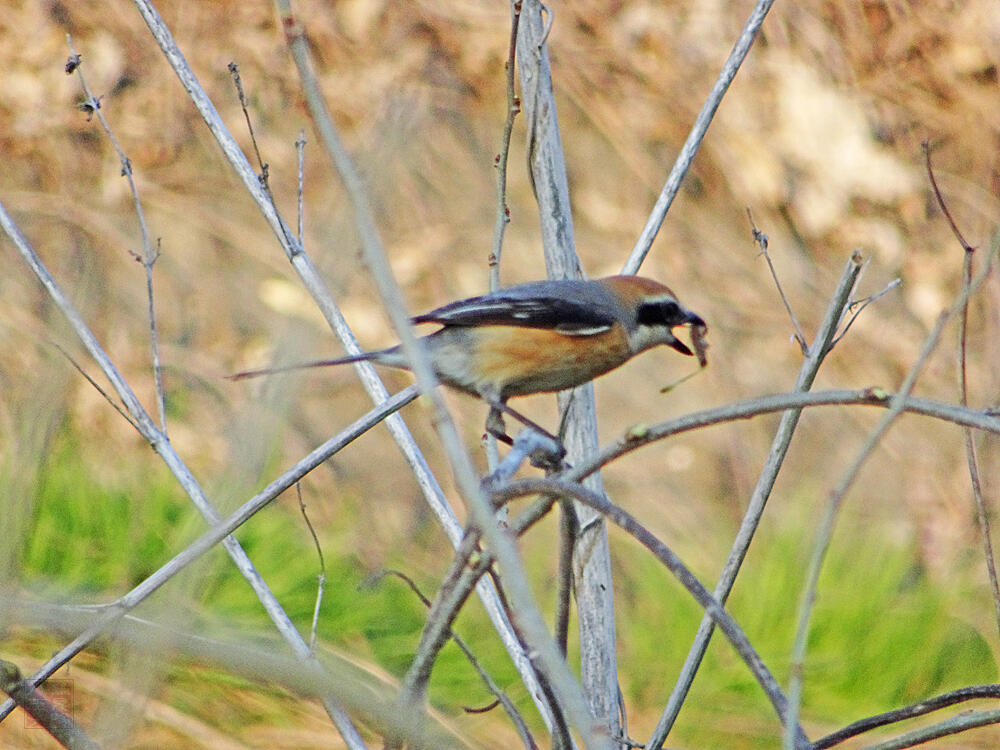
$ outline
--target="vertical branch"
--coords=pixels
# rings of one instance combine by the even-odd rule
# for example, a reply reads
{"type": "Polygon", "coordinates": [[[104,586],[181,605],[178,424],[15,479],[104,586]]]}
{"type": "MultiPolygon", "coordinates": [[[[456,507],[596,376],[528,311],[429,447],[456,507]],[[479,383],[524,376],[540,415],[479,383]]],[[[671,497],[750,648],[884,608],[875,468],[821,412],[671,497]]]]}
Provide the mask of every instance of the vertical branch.
{"type": "Polygon", "coordinates": [[[828,499],[826,508],[817,529],[813,552],[809,561],[794,643],[790,668],[791,678],[788,692],[789,718],[784,739],[784,750],[792,750],[797,739],[789,728],[798,722],[804,676],[804,663],[809,631],[809,620],[816,597],[820,572],[831,541],[839,509],[862,468],[884,435],[903,411],[906,403],[927,360],[939,342],[945,324],[963,309],[970,297],[985,280],[992,267],[995,251],[990,256],[979,275],[963,292],[952,306],[940,315],[934,328],[928,336],[921,351],[896,394],[891,398],[889,409],[872,431],[828,499]]]}
{"type": "Polygon", "coordinates": [[[318,536],[308,515],[307,510],[302,494],[300,482],[296,482],[295,486],[300,512],[304,520],[317,552],[319,564],[319,572],[317,576],[317,593],[314,608],[309,643],[310,653],[315,654],[315,649],[320,611],[326,584],[326,567],[321,545],[318,536]]]}
{"type": "Polygon", "coordinates": [[[305,134],[305,130],[300,130],[299,138],[295,142],[297,154],[298,173],[297,186],[297,237],[299,244],[304,246],[304,152],[306,144],[305,134]]]}
{"type": "Polygon", "coordinates": [[[516,95],[515,84],[515,67],[518,31],[522,5],[522,0],[514,0],[511,4],[511,29],[507,60],[505,64],[506,95],[507,111],[501,138],[500,150],[495,159],[495,164],[497,171],[497,213],[494,226],[493,243],[489,261],[489,287],[492,292],[500,288],[500,265],[503,241],[506,227],[510,220],[509,209],[506,201],[507,181],[507,171],[510,145],[515,118],[520,111],[520,101],[516,95]]]}
{"type": "MultiPolygon", "coordinates": [[[[517,36],[522,4],[521,0],[513,0],[511,4],[511,28],[508,49],[508,58],[505,64],[506,100],[507,111],[501,137],[500,151],[495,158],[497,202],[492,248],[488,259],[489,273],[489,290],[496,291],[500,286],[500,266],[503,242],[506,228],[510,220],[509,208],[507,204],[507,172],[510,146],[515,118],[520,111],[520,102],[515,89],[517,36]]],[[[487,433],[484,438],[487,461],[490,474],[496,469],[499,463],[499,455],[496,437],[487,433]]]]}
{"type": "Polygon", "coordinates": [[[518,43],[520,63],[517,68],[520,78],[523,107],[527,121],[527,167],[539,208],[539,219],[548,278],[581,278],[582,272],[575,250],[568,181],[556,113],[548,52],[545,42],[549,27],[542,20],[543,11],[551,17],[551,10],[537,0],[525,0],[522,10],[518,43]]]}
{"type": "Polygon", "coordinates": [[[577,511],[569,500],[563,500],[559,502],[560,510],[559,557],[558,561],[556,608],[554,628],[556,640],[565,658],[568,651],[568,634],[571,602],[573,553],[578,531],[577,511]]]}
{"type": "MultiPolygon", "coordinates": [[[[289,0],[276,0],[290,53],[297,67],[307,107],[321,140],[345,186],[351,201],[365,259],[422,393],[432,404],[437,432],[470,515],[503,570],[517,628],[543,668],[567,714],[588,749],[604,745],[596,732],[578,684],[558,652],[534,599],[524,566],[513,540],[505,529],[499,527],[480,487],[474,468],[441,397],[435,390],[436,380],[426,352],[416,338],[402,304],[400,291],[392,273],[376,228],[362,180],[341,140],[319,87],[303,27],[292,12],[289,0]]],[[[547,720],[552,720],[547,706],[541,709],[547,720]]]]}
{"type": "Polygon", "coordinates": [[[121,175],[127,179],[132,196],[140,229],[142,244],[142,254],[133,253],[133,257],[143,266],[146,279],[150,341],[155,387],[155,394],[160,430],[167,435],[164,385],[162,375],[162,368],[159,355],[158,334],[155,313],[152,272],[153,267],[160,254],[159,246],[153,250],[144,213],[135,183],[131,162],[121,147],[101,109],[100,98],[93,95],[86,82],[81,65],[82,58],[74,49],[71,36],[67,34],[67,44],[70,50],[70,57],[65,68],[67,74],[76,73],[86,98],[80,108],[92,115],[96,115],[118,156],[121,166],[121,175]]]}
{"type": "MultiPolygon", "coordinates": [[[[972,280],[972,263],[975,250],[965,239],[954,220],[939,188],[932,168],[929,144],[925,141],[922,145],[924,152],[928,177],[937,201],[963,251],[963,291],[966,295],[966,301],[961,311],[959,322],[958,365],[960,404],[964,407],[968,406],[967,360],[967,335],[969,304],[968,290],[972,280]]],[[[963,433],[972,490],[982,537],[988,575],[996,611],[998,628],[1000,628],[1000,588],[992,542],[989,516],[983,494],[976,448],[971,429],[965,427],[963,433]]]]}
{"type": "MultiPolygon", "coordinates": [[[[579,278],[582,274],[574,243],[569,191],[554,98],[546,40],[549,27],[543,21],[543,9],[551,25],[551,11],[536,0],[525,0],[519,34],[521,92],[528,125],[528,166],[538,205],[547,272],[550,278],[579,278]]],[[[581,647],[581,676],[590,711],[606,728],[612,738],[620,737],[613,584],[606,526],[601,515],[581,505],[577,510],[579,529],[572,555],[581,647]]],[[[559,395],[560,411],[566,414],[565,444],[571,464],[598,451],[596,410],[592,383],[559,395]]],[[[586,479],[588,489],[603,495],[603,486],[599,473],[586,479]]]]}
{"type": "MultiPolygon", "coordinates": [[[[133,0],[155,40],[245,188],[254,200],[302,282],[332,329],[344,344],[349,355],[360,352],[361,348],[315,268],[264,191],[255,173],[188,64],[172,35],[150,0],[133,0]]],[[[426,499],[453,545],[460,543],[462,529],[440,486],[402,419],[395,413],[385,422],[400,448],[426,499]]],[[[477,589],[491,620],[542,715],[549,721],[552,714],[542,699],[536,674],[508,620],[495,589],[488,581],[481,581],[477,589]]],[[[390,397],[370,363],[358,363],[357,368],[362,383],[376,404],[385,404],[390,397]]],[[[289,10],[282,15],[287,36],[292,37],[303,32],[289,10]]],[[[311,88],[306,92],[318,97],[318,88],[310,77],[311,88]]]]}
{"type": "MultiPolygon", "coordinates": [[[[0,226],[13,242],[15,246],[113,387],[142,436],[158,454],[203,517],[212,525],[220,523],[221,517],[201,486],[177,453],[167,436],[160,430],[101,346],[83,319],[2,205],[0,203],[0,226]]],[[[238,541],[233,536],[226,536],[222,544],[239,571],[248,582],[278,631],[300,659],[311,660],[308,646],[238,541]]],[[[328,713],[350,747],[364,747],[360,735],[338,703],[326,695],[322,700],[328,713]]]]}
{"type": "Polygon", "coordinates": [[[649,218],[623,269],[623,273],[630,274],[637,273],[654,240],[687,171],[721,102],[750,49],[774,0],[758,0],[696,120],[692,129],[679,154],[649,218]]]}
{"type": "MultiPolygon", "coordinates": [[[[783,413],[764,466],[715,589],[714,596],[720,603],[725,604],[753,538],[788,450],[801,413],[801,409],[789,409],[783,413]]],[[[809,391],[831,345],[842,317],[850,302],[851,296],[862,267],[860,255],[855,252],[847,263],[792,391],[803,393],[809,391]]],[[[695,638],[667,704],[646,746],[652,749],[661,747],[672,727],[686,698],[716,626],[707,614],[702,620],[695,638]]]]}

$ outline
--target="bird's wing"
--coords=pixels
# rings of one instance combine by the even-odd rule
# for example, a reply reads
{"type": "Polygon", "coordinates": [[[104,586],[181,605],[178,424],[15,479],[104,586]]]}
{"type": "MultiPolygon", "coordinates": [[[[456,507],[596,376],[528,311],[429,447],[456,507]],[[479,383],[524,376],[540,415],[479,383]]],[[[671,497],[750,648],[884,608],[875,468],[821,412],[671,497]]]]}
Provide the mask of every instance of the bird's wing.
{"type": "Polygon", "coordinates": [[[433,322],[448,326],[474,326],[491,325],[549,329],[568,335],[582,336],[599,334],[610,330],[616,319],[606,305],[594,304],[593,300],[575,300],[538,294],[525,295],[507,294],[502,290],[491,294],[455,302],[414,318],[415,323],[433,322]]]}

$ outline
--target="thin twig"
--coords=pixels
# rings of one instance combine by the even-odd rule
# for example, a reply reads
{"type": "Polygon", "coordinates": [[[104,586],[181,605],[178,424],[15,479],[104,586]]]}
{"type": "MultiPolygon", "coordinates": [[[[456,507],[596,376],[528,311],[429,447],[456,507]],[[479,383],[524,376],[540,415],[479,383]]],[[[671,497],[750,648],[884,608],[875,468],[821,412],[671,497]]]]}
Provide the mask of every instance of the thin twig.
{"type": "MultiPolygon", "coordinates": [[[[237,175],[267,221],[286,255],[331,328],[343,343],[349,355],[361,352],[361,347],[329,292],[322,278],[260,185],[257,176],[188,64],[166,25],[149,0],[133,0],[154,38],[237,175]]],[[[404,456],[425,498],[452,544],[457,545],[461,541],[462,527],[408,428],[397,414],[386,419],[386,425],[404,456]]],[[[533,698],[537,696],[537,684],[532,666],[523,651],[499,603],[497,594],[488,581],[483,581],[477,589],[491,620],[533,698]]],[[[390,396],[370,363],[362,362],[356,365],[359,378],[374,402],[381,405],[390,396]]],[[[287,35],[301,30],[291,15],[283,17],[287,35]]],[[[541,706],[543,717],[547,708],[541,706]]]]}
{"type": "Polygon", "coordinates": [[[636,274],[650,249],[668,210],[722,100],[754,42],[764,20],[774,0],[758,0],[696,120],[689,135],[680,152],[642,232],[623,267],[623,274],[636,274]]]}
{"type": "MultiPolygon", "coordinates": [[[[489,691],[495,698],[493,706],[499,705],[503,707],[513,723],[526,748],[530,750],[537,750],[537,746],[523,717],[511,700],[483,666],[462,638],[450,628],[449,637],[463,653],[489,691]]],[[[400,571],[389,569],[369,578],[365,583],[371,583],[382,579],[387,575],[392,575],[402,580],[429,610],[432,606],[432,602],[426,597],[412,578],[400,571]]],[[[481,713],[488,709],[478,709],[464,708],[465,713],[481,713]]]]}
{"type": "Polygon", "coordinates": [[[492,292],[500,287],[500,266],[505,229],[510,220],[509,208],[507,204],[507,169],[511,139],[515,119],[520,110],[520,101],[516,95],[515,84],[515,67],[518,29],[521,11],[521,0],[514,0],[511,4],[511,30],[508,48],[508,56],[505,66],[507,113],[504,122],[499,153],[495,156],[497,204],[497,212],[494,228],[492,249],[489,258],[489,285],[492,292]]]}
{"type": "MultiPolygon", "coordinates": [[[[359,436],[381,422],[388,415],[414,400],[419,394],[414,386],[399,393],[387,402],[373,409],[349,427],[317,448],[269,484],[225,519],[219,518],[210,529],[126,594],[102,609],[101,617],[91,626],[49,659],[31,678],[33,684],[38,685],[104,633],[126,613],[137,606],[184,569],[234,532],[278,496],[359,436]]],[[[296,650],[298,656],[309,663],[313,658],[306,643],[302,641],[296,650]]],[[[14,707],[9,700],[0,709],[0,720],[6,717],[14,707]]],[[[350,744],[351,748],[365,748],[364,744],[350,744]]]]}
{"type": "Polygon", "coordinates": [[[141,255],[133,253],[133,257],[144,267],[147,291],[147,310],[150,332],[150,342],[154,377],[156,402],[160,429],[166,436],[167,430],[165,399],[165,391],[162,374],[162,367],[159,353],[158,330],[156,322],[152,274],[153,267],[160,254],[159,240],[155,252],[152,246],[144,213],[133,174],[131,162],[120,145],[102,111],[100,99],[94,96],[88,86],[82,68],[81,56],[75,52],[70,34],[66,34],[67,44],[70,50],[70,57],[65,68],[67,74],[75,73],[78,77],[86,98],[85,103],[88,113],[96,115],[118,156],[121,166],[121,174],[128,182],[139,224],[143,251],[141,255]]]}
{"type": "Polygon", "coordinates": [[[436,379],[426,352],[416,338],[402,301],[402,295],[389,264],[375,224],[363,181],[341,139],[319,87],[302,23],[293,15],[288,0],[276,0],[291,55],[297,67],[306,104],[321,140],[345,187],[351,203],[364,257],[422,393],[431,404],[435,428],[451,465],[457,485],[472,518],[504,571],[507,589],[515,606],[516,625],[540,660],[568,716],[588,748],[605,747],[606,743],[594,733],[593,720],[587,708],[582,690],[560,655],[535,601],[523,563],[513,542],[502,529],[497,528],[492,511],[481,492],[475,470],[440,394],[435,388],[436,379]]]}
{"type": "Polygon", "coordinates": [[[966,701],[988,698],[1000,699],[1000,684],[987,684],[967,687],[929,698],[908,706],[861,719],[831,734],[819,739],[813,743],[813,750],[825,750],[858,735],[878,728],[910,719],[966,701]]]}
{"type": "MultiPolygon", "coordinates": [[[[721,574],[714,590],[715,597],[722,603],[726,602],[759,524],[767,502],[790,445],[801,414],[801,409],[791,409],[783,413],[757,483],[721,574]]],[[[846,263],[839,282],[832,296],[815,338],[800,369],[793,391],[798,394],[804,394],[811,389],[817,373],[831,347],[831,342],[850,300],[862,267],[860,255],[854,252],[846,263]]],[[[714,629],[713,621],[705,615],[702,621],[664,710],[647,744],[650,749],[661,747],[676,720],[706,651],[714,629]]]]}
{"type": "Polygon", "coordinates": [[[580,464],[558,475],[561,480],[578,481],[593,473],[621,456],[675,435],[706,427],[785,411],[824,406],[856,406],[860,405],[887,408],[898,399],[904,411],[995,434],[1000,434],[1000,415],[917,397],[910,396],[905,398],[880,388],[872,387],[854,390],[841,389],[812,392],[793,392],[764,396],[692,413],[666,422],[638,426],[580,464]]]}
{"type": "Polygon", "coordinates": [[[1000,723],[1000,709],[994,709],[983,711],[969,711],[941,722],[909,732],[892,740],[870,746],[866,750],[900,750],[929,742],[932,740],[970,730],[976,728],[1000,723]]]}
{"type": "Polygon", "coordinates": [[[34,685],[24,679],[18,667],[10,661],[0,660],[0,690],[8,694],[10,698],[62,745],[71,750],[100,750],[100,748],[72,718],[64,713],[35,689],[34,685]]]}
{"type": "MultiPolygon", "coordinates": [[[[993,548],[990,521],[983,493],[976,447],[971,430],[966,428],[963,433],[972,490],[981,532],[988,575],[996,612],[998,629],[1000,629],[1000,587],[993,548]]],[[[931,161],[931,152],[928,143],[924,141],[923,148],[928,176],[938,203],[963,251],[963,290],[967,292],[972,280],[972,265],[975,249],[964,238],[952,216],[937,183],[931,161]]],[[[967,337],[969,306],[968,294],[959,319],[958,353],[958,371],[960,403],[968,407],[967,350],[967,337]]]]}
{"type": "Polygon", "coordinates": [[[929,179],[931,185],[937,201],[953,233],[961,246],[966,253],[973,253],[975,248],[967,242],[958,227],[939,189],[933,169],[932,170],[930,155],[931,151],[929,141],[922,141],[922,149],[925,156],[925,161],[929,179]]]}
{"type": "Polygon", "coordinates": [[[304,246],[304,153],[306,144],[305,131],[300,129],[299,137],[295,143],[297,154],[298,173],[297,188],[297,238],[300,245],[304,246]]]}
{"type": "Polygon", "coordinates": [[[781,284],[774,265],[768,251],[768,236],[759,230],[754,221],[749,206],[746,210],[752,229],[753,239],[760,249],[760,254],[765,258],[777,290],[795,331],[794,338],[799,345],[803,356],[808,355],[809,348],[801,326],[794,312],[781,284]]]}
{"type": "Polygon", "coordinates": [[[135,430],[140,431],[138,425],[129,413],[106,391],[83,368],[64,348],[57,343],[53,342],[53,344],[63,355],[70,363],[106,401],[112,408],[114,408],[135,430]]]}
{"type": "Polygon", "coordinates": [[[573,578],[573,553],[579,529],[577,514],[572,503],[567,500],[559,503],[560,515],[559,551],[558,555],[556,604],[554,630],[556,640],[565,659],[568,651],[568,636],[573,578]]]}
{"type": "MultiPolygon", "coordinates": [[[[529,494],[544,494],[570,498],[593,509],[632,536],[656,556],[714,620],[747,665],[769,699],[783,724],[789,721],[788,703],[773,675],[767,668],[742,629],[700,582],[677,555],[628,512],[579,484],[548,478],[516,480],[494,492],[494,502],[500,499],[506,500],[529,494]]],[[[809,743],[801,727],[794,725],[790,728],[796,738],[796,747],[804,747],[809,743]]]]}
{"type": "MultiPolygon", "coordinates": [[[[969,298],[985,280],[991,268],[995,255],[994,251],[973,284],[969,285],[950,308],[940,315],[934,328],[927,337],[920,353],[911,367],[898,392],[890,400],[889,409],[872,431],[828,499],[826,507],[817,529],[813,552],[809,561],[790,667],[789,703],[792,716],[797,720],[802,696],[805,654],[808,641],[809,621],[816,596],[820,572],[830,543],[839,509],[863,466],[890,427],[905,409],[905,405],[927,360],[938,344],[945,324],[963,309],[969,298]]],[[[785,750],[791,750],[796,738],[786,729],[784,740],[785,750]]]]}
{"type": "MultiPolygon", "coordinates": [[[[501,287],[500,266],[505,231],[510,219],[509,207],[507,203],[507,172],[511,139],[516,116],[520,111],[520,101],[516,95],[515,84],[515,74],[517,39],[517,31],[520,19],[521,7],[521,0],[511,0],[511,30],[507,60],[505,64],[506,94],[506,106],[507,110],[502,131],[500,149],[495,159],[494,164],[497,170],[496,180],[497,202],[492,248],[488,260],[488,281],[490,290],[495,291],[501,287]]],[[[489,474],[495,473],[500,462],[497,437],[489,433],[485,433],[483,439],[489,474]]]]}
{"type": "Polygon", "coordinates": [[[326,568],[322,548],[315,530],[309,518],[302,494],[300,481],[295,483],[296,494],[301,514],[305,522],[315,546],[319,560],[320,570],[317,576],[317,591],[310,634],[310,650],[314,655],[317,635],[319,617],[326,583],[326,568]]]}
{"type": "Polygon", "coordinates": [[[897,278],[887,284],[881,291],[860,300],[853,300],[848,307],[848,311],[852,312],[852,315],[842,327],[836,337],[831,341],[830,346],[831,351],[844,337],[850,328],[866,307],[897,287],[902,283],[902,278],[897,278]]]}
{"type": "Polygon", "coordinates": [[[462,605],[473,589],[475,583],[487,570],[492,559],[490,555],[482,553],[479,547],[480,535],[477,530],[468,529],[461,545],[457,548],[434,599],[422,630],[421,638],[403,681],[400,696],[402,706],[408,708],[420,704],[423,700],[435,660],[449,637],[451,626],[457,616],[462,605]]]}
{"type": "Polygon", "coordinates": [[[239,103],[246,122],[248,132],[260,170],[258,177],[260,185],[274,202],[269,183],[269,164],[264,162],[256,139],[248,109],[248,101],[243,86],[238,64],[232,60],[227,66],[236,89],[239,103]]]}

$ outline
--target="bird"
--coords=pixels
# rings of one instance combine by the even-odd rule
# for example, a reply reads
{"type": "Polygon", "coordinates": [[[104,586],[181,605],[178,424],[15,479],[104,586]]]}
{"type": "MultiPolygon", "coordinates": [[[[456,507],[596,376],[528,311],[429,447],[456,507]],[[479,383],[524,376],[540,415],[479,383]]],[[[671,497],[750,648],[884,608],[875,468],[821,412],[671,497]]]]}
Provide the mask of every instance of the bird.
{"type": "MultiPolygon", "coordinates": [[[[434,323],[441,329],[421,338],[436,378],[447,386],[482,399],[490,408],[486,423],[487,432],[506,444],[513,444],[502,419],[505,414],[562,444],[544,429],[506,404],[509,398],[577,387],[621,366],[631,358],[660,344],[691,357],[693,351],[672,333],[675,327],[688,325],[699,362],[705,366],[705,323],[699,315],[683,308],[670,288],[652,279],[631,275],[619,275],[593,280],[572,279],[535,281],[507,287],[479,296],[458,300],[412,318],[414,324],[434,323]]],[[[331,366],[366,361],[395,368],[410,369],[410,362],[400,345],[388,348],[284,367],[244,371],[229,377],[236,380],[293,369],[331,366]]]]}

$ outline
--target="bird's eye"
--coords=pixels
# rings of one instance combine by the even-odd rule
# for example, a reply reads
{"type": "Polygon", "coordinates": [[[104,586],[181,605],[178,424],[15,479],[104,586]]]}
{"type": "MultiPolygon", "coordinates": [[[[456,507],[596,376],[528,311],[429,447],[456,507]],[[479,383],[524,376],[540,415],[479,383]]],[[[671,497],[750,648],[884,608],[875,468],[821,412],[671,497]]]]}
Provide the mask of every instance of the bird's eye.
{"type": "Polygon", "coordinates": [[[677,302],[670,300],[662,300],[641,305],[638,310],[637,321],[640,325],[663,326],[675,326],[685,322],[687,315],[677,302]]]}
{"type": "Polygon", "coordinates": [[[660,308],[662,312],[663,318],[668,323],[682,317],[681,307],[675,301],[669,301],[661,304],[660,308]]]}

